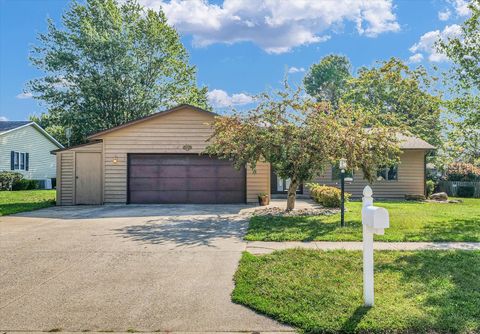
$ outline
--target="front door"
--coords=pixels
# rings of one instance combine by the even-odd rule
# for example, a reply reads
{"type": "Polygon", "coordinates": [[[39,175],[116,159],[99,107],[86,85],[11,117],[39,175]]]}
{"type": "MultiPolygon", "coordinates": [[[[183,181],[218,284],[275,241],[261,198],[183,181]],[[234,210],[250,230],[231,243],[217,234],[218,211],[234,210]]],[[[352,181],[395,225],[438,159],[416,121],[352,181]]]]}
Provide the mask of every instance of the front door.
{"type": "MultiPolygon", "coordinates": [[[[280,176],[276,175],[274,171],[272,169],[271,176],[271,193],[274,194],[285,194],[287,193],[290,186],[291,179],[282,179],[280,176]]],[[[303,194],[303,185],[301,184],[297,189],[297,194],[303,194]]]]}
{"type": "Polygon", "coordinates": [[[75,152],[75,204],[84,204],[97,205],[102,203],[102,194],[101,196],[102,189],[101,166],[101,153],[83,152],[75,152]]]}

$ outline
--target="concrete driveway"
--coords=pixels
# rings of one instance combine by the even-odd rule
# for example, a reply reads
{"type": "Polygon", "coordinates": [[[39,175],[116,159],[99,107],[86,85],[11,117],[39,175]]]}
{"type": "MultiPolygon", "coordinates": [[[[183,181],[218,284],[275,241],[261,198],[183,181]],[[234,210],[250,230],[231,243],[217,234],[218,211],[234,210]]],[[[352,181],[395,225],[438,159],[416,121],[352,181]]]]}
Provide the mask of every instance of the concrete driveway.
{"type": "Polygon", "coordinates": [[[125,206],[81,207],[57,207],[0,218],[0,331],[45,331],[60,329],[64,331],[201,331],[287,331],[291,329],[230,301],[230,294],[234,286],[232,279],[242,252],[246,247],[242,237],[247,227],[247,221],[238,213],[247,206],[225,205],[156,205],[146,206],[131,205],[125,206]]]}

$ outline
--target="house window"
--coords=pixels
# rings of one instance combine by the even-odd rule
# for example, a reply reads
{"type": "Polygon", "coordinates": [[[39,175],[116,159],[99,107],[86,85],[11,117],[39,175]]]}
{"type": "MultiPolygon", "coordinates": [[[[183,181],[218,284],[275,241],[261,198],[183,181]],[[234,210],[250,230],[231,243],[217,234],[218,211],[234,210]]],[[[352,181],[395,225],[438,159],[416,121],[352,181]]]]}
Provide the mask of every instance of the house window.
{"type": "MultiPolygon", "coordinates": [[[[341,175],[341,171],[339,167],[336,165],[334,166],[332,166],[332,180],[340,180],[341,175]]],[[[348,170],[346,170],[345,173],[345,178],[352,178],[353,180],[353,172],[348,170]]]]}
{"type": "Polygon", "coordinates": [[[25,170],[25,153],[20,153],[20,159],[19,166],[20,164],[19,169],[21,170],[25,170]]]}
{"type": "Polygon", "coordinates": [[[14,169],[18,170],[19,168],[19,152],[15,152],[14,155],[14,169]]]}
{"type": "Polygon", "coordinates": [[[388,167],[380,168],[377,172],[377,180],[380,181],[393,181],[398,180],[398,166],[390,166],[392,167],[388,167]]]}
{"type": "Polygon", "coordinates": [[[29,169],[29,155],[28,153],[24,153],[13,151],[11,151],[11,170],[23,170],[28,171],[29,169]]]}

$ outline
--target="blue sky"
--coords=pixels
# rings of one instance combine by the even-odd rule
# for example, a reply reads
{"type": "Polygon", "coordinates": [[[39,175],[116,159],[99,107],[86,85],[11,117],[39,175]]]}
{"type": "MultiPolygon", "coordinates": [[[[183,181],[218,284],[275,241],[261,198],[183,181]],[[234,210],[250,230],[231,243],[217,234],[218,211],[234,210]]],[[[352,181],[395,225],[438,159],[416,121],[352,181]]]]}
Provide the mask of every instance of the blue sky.
{"type": "MultiPolygon", "coordinates": [[[[209,86],[211,103],[219,110],[232,106],[247,107],[252,95],[279,85],[288,70],[291,81],[300,82],[308,68],[330,52],[344,54],[351,59],[354,69],[393,57],[404,59],[414,66],[418,64],[448,66],[444,57],[434,52],[432,45],[437,38],[459,34],[458,24],[468,15],[466,0],[373,0],[369,1],[337,0],[288,1],[284,0],[224,0],[220,1],[194,0],[138,0],[144,5],[155,9],[163,7],[171,24],[175,25],[182,35],[182,40],[190,54],[191,63],[197,66],[199,84],[209,86]]],[[[24,91],[26,81],[41,75],[29,62],[28,55],[38,33],[45,31],[47,17],[59,23],[61,15],[68,7],[69,0],[0,0],[0,119],[17,120],[27,119],[29,115],[41,113],[46,108],[24,91]]]]}

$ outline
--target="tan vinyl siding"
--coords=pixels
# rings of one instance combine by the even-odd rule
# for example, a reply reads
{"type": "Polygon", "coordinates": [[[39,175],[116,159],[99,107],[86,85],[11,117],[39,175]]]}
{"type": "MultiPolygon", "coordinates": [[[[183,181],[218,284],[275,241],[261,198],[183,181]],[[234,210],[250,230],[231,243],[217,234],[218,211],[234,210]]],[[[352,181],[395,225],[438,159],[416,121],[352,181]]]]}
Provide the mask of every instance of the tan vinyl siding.
{"type": "Polygon", "coordinates": [[[57,170],[57,205],[75,205],[75,152],[102,152],[102,142],[89,145],[82,146],[59,152],[57,152],[57,163],[59,167],[57,170]]]}
{"type": "MultiPolygon", "coordinates": [[[[424,194],[424,162],[425,150],[405,150],[400,158],[401,160],[398,166],[398,180],[394,181],[375,181],[372,186],[374,197],[381,198],[403,198],[405,194],[424,194]]],[[[363,189],[369,182],[363,179],[363,174],[359,171],[355,171],[352,184],[345,183],[345,190],[350,193],[355,197],[361,197],[363,189]]],[[[318,177],[313,181],[322,184],[339,187],[341,181],[337,180],[332,180],[332,172],[330,166],[318,177]]],[[[305,191],[308,195],[308,187],[305,191]]]]}
{"type": "MultiPolygon", "coordinates": [[[[207,141],[212,133],[211,125],[214,116],[208,113],[186,108],[154,118],[99,136],[103,140],[104,146],[104,203],[125,203],[127,199],[127,153],[199,153],[203,152],[207,145],[207,141]],[[191,150],[184,150],[185,145],[190,146],[191,150]],[[113,163],[115,158],[117,162],[113,163]]],[[[254,174],[247,171],[247,201],[256,201],[258,192],[269,192],[269,167],[259,163],[258,173],[254,174]],[[268,173],[264,172],[268,167],[268,173]]]]}
{"type": "Polygon", "coordinates": [[[58,170],[59,175],[57,177],[61,180],[57,184],[57,190],[59,193],[58,197],[60,201],[56,203],[59,205],[74,205],[74,151],[65,151],[58,154],[59,163],[60,163],[58,170]]]}
{"type": "Polygon", "coordinates": [[[252,203],[258,201],[258,194],[263,193],[270,194],[270,164],[265,162],[258,162],[256,168],[256,174],[250,169],[252,168],[247,168],[247,202],[252,203]]]}
{"type": "Polygon", "coordinates": [[[51,151],[60,148],[55,144],[42,133],[36,129],[32,124],[0,135],[0,171],[11,171],[10,158],[11,151],[25,153],[29,153],[29,170],[13,170],[22,174],[25,178],[39,180],[54,178],[56,173],[56,161],[55,156],[51,155],[51,151]]]}

